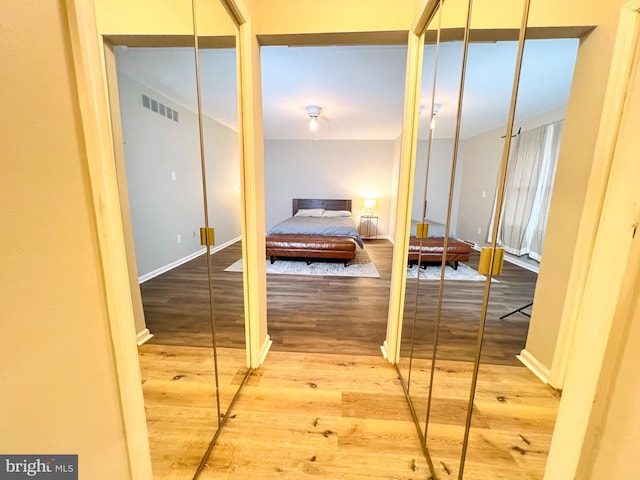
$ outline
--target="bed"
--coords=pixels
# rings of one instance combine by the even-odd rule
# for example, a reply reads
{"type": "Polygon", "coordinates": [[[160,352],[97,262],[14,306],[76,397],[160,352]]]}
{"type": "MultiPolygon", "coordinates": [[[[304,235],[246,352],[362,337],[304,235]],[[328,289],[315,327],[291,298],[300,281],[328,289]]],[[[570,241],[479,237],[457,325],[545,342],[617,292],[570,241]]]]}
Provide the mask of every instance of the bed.
{"type": "Polygon", "coordinates": [[[266,254],[272,264],[279,258],[292,258],[305,259],[309,263],[316,259],[339,260],[344,262],[345,268],[356,255],[356,248],[363,248],[363,243],[351,215],[352,200],[324,199],[292,199],[292,210],[293,216],[279,223],[269,230],[266,239],[266,254]]]}
{"type": "MultiPolygon", "coordinates": [[[[420,260],[420,266],[426,268],[427,263],[441,263],[443,256],[445,225],[429,220],[426,221],[429,225],[428,237],[421,239],[416,237],[417,226],[418,221],[412,220],[408,259],[409,265],[417,264],[420,260]]],[[[447,246],[445,262],[457,270],[459,262],[468,262],[472,246],[449,235],[447,246]]]]}

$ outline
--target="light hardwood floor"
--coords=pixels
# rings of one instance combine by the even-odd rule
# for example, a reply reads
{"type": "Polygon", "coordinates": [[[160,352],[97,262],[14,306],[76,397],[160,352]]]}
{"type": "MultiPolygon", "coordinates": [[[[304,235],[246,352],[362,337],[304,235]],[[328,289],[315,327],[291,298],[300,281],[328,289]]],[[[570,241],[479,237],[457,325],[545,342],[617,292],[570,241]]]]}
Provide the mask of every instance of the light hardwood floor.
{"type": "MultiPolygon", "coordinates": [[[[429,474],[395,369],[383,360],[378,350],[385,334],[392,248],[386,240],[367,242],[367,248],[381,274],[381,279],[334,277],[308,277],[268,276],[269,331],[275,343],[266,361],[245,386],[201,478],[333,478],[356,479],[372,478],[427,479],[429,474]],[[293,279],[297,290],[290,290],[293,279]]],[[[146,404],[155,479],[191,478],[215,428],[210,359],[208,323],[202,320],[201,307],[206,304],[200,291],[204,259],[200,258],[144,284],[142,289],[149,328],[156,335],[150,344],[140,347],[146,404]]],[[[501,322],[497,317],[530,301],[535,285],[535,274],[505,264],[505,276],[494,287],[475,409],[465,478],[542,479],[542,474],[559,400],[556,393],[542,384],[513,358],[525,344],[528,318],[517,315],[501,322]]],[[[437,363],[430,445],[439,478],[455,478],[461,438],[460,423],[468,389],[471,347],[477,327],[472,325],[481,283],[463,286],[460,282],[443,312],[443,354],[437,363]]],[[[237,339],[241,315],[241,274],[222,271],[239,257],[239,246],[235,245],[214,256],[214,277],[222,287],[214,302],[223,358],[231,359],[221,367],[221,390],[228,399],[242,378],[242,350],[231,348],[243,344],[237,339]]],[[[426,315],[416,330],[423,343],[416,345],[419,359],[414,360],[412,396],[424,415],[426,386],[430,366],[428,344],[433,315],[426,315]]],[[[431,307],[435,283],[422,282],[420,301],[431,307]]]]}

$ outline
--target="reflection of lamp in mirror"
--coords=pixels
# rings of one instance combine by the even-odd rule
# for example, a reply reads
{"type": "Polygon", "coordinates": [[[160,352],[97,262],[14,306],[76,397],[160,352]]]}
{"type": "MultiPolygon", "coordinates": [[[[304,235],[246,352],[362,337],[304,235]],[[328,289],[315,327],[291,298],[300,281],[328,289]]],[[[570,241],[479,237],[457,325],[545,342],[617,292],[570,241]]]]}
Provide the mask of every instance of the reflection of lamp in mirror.
{"type": "Polygon", "coordinates": [[[318,140],[317,134],[318,124],[318,118],[323,108],[319,106],[307,106],[306,108],[309,119],[309,123],[310,137],[311,139],[311,135],[315,134],[315,140],[318,140]]]}
{"type": "Polygon", "coordinates": [[[437,103],[436,102],[433,106],[433,111],[431,120],[430,125],[430,129],[434,131],[436,124],[436,118],[435,118],[439,111],[441,107],[441,104],[437,103]]]}
{"type": "Polygon", "coordinates": [[[364,214],[367,215],[371,216],[375,214],[375,210],[377,202],[376,199],[365,199],[364,202],[365,211],[364,214]]]}

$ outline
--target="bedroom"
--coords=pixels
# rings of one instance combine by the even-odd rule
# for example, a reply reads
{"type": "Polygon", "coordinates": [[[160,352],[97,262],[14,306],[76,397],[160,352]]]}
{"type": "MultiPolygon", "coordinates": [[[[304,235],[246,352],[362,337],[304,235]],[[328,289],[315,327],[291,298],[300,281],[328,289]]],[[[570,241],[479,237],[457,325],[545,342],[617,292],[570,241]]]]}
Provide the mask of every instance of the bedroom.
{"type": "MultiPolygon", "coordinates": [[[[266,156],[266,178],[275,177],[276,181],[271,184],[267,179],[267,205],[270,205],[269,196],[270,185],[278,185],[274,190],[280,195],[284,192],[283,200],[276,202],[282,211],[290,209],[290,199],[297,195],[307,197],[341,197],[354,198],[354,217],[358,217],[357,209],[364,210],[364,199],[375,193],[378,197],[377,212],[380,218],[380,242],[387,241],[381,238],[393,230],[389,220],[391,207],[387,204],[393,201],[393,193],[392,179],[396,174],[397,162],[394,166],[393,154],[397,154],[399,141],[397,137],[384,140],[332,140],[322,139],[317,142],[311,141],[307,138],[294,141],[281,140],[267,141],[265,146],[266,156]],[[329,155],[338,151],[344,152],[346,144],[349,149],[349,157],[357,160],[345,167],[342,156],[337,163],[329,166],[343,171],[347,166],[350,170],[343,183],[337,185],[332,177],[324,185],[316,180],[323,178],[318,173],[327,170],[327,158],[336,158],[329,155]],[[284,157],[286,161],[285,170],[289,172],[298,170],[298,178],[313,179],[313,183],[306,185],[306,190],[296,194],[294,182],[281,180],[289,178],[276,168],[270,169],[269,151],[275,152],[279,160],[284,157]],[[379,158],[381,152],[385,155],[379,163],[382,167],[382,172],[370,177],[377,169],[371,165],[371,158],[379,158]],[[375,182],[379,182],[381,193],[371,191],[370,185],[375,182]],[[320,170],[316,171],[308,169],[319,166],[320,170]],[[367,182],[358,184],[364,178],[367,182]],[[358,190],[353,189],[354,185],[358,185],[358,190]],[[387,194],[389,200],[384,199],[387,194]]],[[[384,330],[386,322],[386,310],[382,307],[375,309],[381,311],[379,334],[365,337],[367,344],[368,354],[378,354],[381,340],[384,336],[384,330]]],[[[297,125],[301,125],[302,134],[307,136],[307,120],[303,107],[298,107],[302,119],[296,119],[297,125]]],[[[434,166],[447,171],[446,154],[439,165],[434,161],[434,166]]],[[[327,123],[321,121],[319,132],[320,137],[327,130],[327,123]]],[[[446,108],[437,120],[446,125],[446,108]]],[[[279,213],[271,216],[268,209],[266,218],[274,218],[288,216],[279,213]]],[[[129,49],[118,54],[133,54],[135,50],[129,49]]],[[[335,343],[329,342],[324,345],[335,349],[335,343]]],[[[441,140],[445,146],[451,141],[441,140]]],[[[394,49],[386,46],[384,50],[390,51],[394,49]]],[[[355,318],[362,318],[361,314],[356,313],[355,318]]],[[[390,253],[385,255],[390,263],[390,253]]],[[[308,343],[301,349],[309,349],[308,343]]],[[[151,71],[148,66],[143,70],[151,71]]],[[[331,71],[330,66],[325,69],[331,71]]]]}
{"type": "MultiPolygon", "coordinates": [[[[13,68],[3,80],[6,90],[24,94],[7,97],[8,156],[20,159],[9,167],[8,200],[18,214],[8,216],[8,232],[22,232],[8,243],[3,286],[11,301],[4,304],[6,383],[12,387],[2,399],[5,409],[30,407],[28,414],[13,417],[2,439],[14,448],[33,449],[33,430],[60,432],[56,437],[39,435],[40,450],[79,452],[83,471],[98,478],[151,478],[138,371],[130,360],[133,352],[130,303],[121,274],[122,231],[114,224],[113,175],[108,165],[110,137],[104,134],[108,112],[92,92],[102,92],[100,72],[103,57],[91,16],[71,7],[93,7],[93,2],[70,2],[66,5],[41,2],[17,7],[7,3],[9,28],[2,31],[13,68]],[[49,231],[47,256],[33,256],[43,230],[49,231]],[[26,52],[37,64],[19,61],[26,52]],[[92,141],[96,132],[101,144],[92,141]],[[50,215],[42,215],[44,205],[50,215]]],[[[564,164],[557,178],[569,190],[562,190],[566,206],[556,208],[551,246],[546,279],[547,298],[537,304],[548,324],[565,317],[563,310],[577,302],[572,297],[585,291],[576,280],[571,260],[607,259],[583,247],[583,226],[577,227],[584,192],[593,193],[588,170],[601,168],[594,154],[597,130],[618,111],[605,93],[610,63],[614,72],[619,63],[613,45],[622,2],[612,6],[587,0],[578,11],[565,4],[544,3],[536,18],[537,25],[599,25],[595,32],[581,39],[576,79],[568,109],[564,164]],[[575,252],[564,247],[573,243],[579,233],[575,252]]],[[[373,17],[359,18],[341,2],[324,2],[321,8],[310,4],[295,13],[301,16],[301,27],[284,14],[278,20],[263,2],[250,2],[255,29],[244,29],[243,41],[256,41],[256,35],[289,32],[404,29],[410,24],[413,3],[400,9],[397,1],[380,3],[373,17]],[[333,14],[316,16],[317,10],[333,14]]],[[[554,454],[549,466],[567,472],[584,464],[576,455],[594,452],[610,467],[612,456],[598,447],[588,448],[577,427],[584,426],[587,442],[593,429],[585,423],[594,415],[610,412],[631,413],[629,409],[588,408],[592,399],[607,392],[599,383],[569,374],[570,383],[561,405],[574,412],[573,421],[564,421],[554,438],[554,454]],[[586,383],[594,389],[580,389],[586,383]]],[[[185,17],[160,12],[149,16],[125,2],[110,1],[96,4],[99,34],[185,33],[170,21],[185,17]],[[121,7],[127,9],[127,15],[104,14],[121,7]]],[[[576,345],[582,371],[607,369],[601,360],[613,345],[601,335],[584,336],[586,326],[578,325],[576,345]],[[589,346],[602,346],[602,354],[589,346]]],[[[607,265],[598,295],[607,306],[620,291],[610,273],[620,265],[607,265]]],[[[608,333],[611,322],[599,315],[597,333],[608,333]]],[[[585,211],[597,208],[597,198],[589,195],[585,211]]],[[[249,98],[244,110],[250,115],[259,110],[249,98]]],[[[261,218],[249,219],[248,225],[260,231],[261,218]]],[[[264,204],[257,202],[256,216],[261,217],[264,204]]],[[[248,130],[250,135],[261,140],[261,131],[248,130]]],[[[585,309],[587,325],[597,326],[585,309]]],[[[261,163],[261,150],[249,151],[261,163]]],[[[548,365],[554,348],[541,359],[548,365]]],[[[257,82],[249,66],[249,85],[257,82]]],[[[502,19],[501,12],[494,12],[493,19],[502,19]]],[[[277,2],[294,6],[302,2],[277,2]]],[[[634,442],[620,451],[629,452],[634,442]]],[[[570,477],[569,473],[549,478],[570,477]]],[[[636,384],[630,376],[630,389],[636,384]]]]}
{"type": "MultiPolygon", "coordinates": [[[[357,225],[364,210],[364,200],[370,196],[376,199],[376,237],[393,242],[395,189],[398,173],[399,135],[406,46],[354,47],[306,48],[263,47],[265,90],[265,158],[266,230],[290,215],[291,198],[353,198],[353,217],[357,225]],[[318,141],[310,141],[304,105],[337,95],[324,85],[341,85],[342,98],[355,98],[357,86],[366,80],[371,91],[360,95],[350,112],[351,118],[332,119],[331,102],[320,115],[318,141]],[[358,60],[362,65],[358,72],[348,71],[331,79],[318,77],[309,85],[299,79],[316,66],[321,72],[341,72],[340,65],[358,65],[358,60]],[[373,82],[375,70],[396,72],[394,76],[386,75],[383,82],[373,82]],[[291,72],[281,76],[292,80],[288,83],[280,82],[279,91],[272,91],[281,71],[291,72]],[[375,109],[376,99],[384,99],[375,109]]],[[[499,158],[495,151],[501,147],[499,136],[504,121],[506,96],[496,99],[495,94],[488,108],[486,103],[474,108],[494,111],[498,118],[482,124],[482,115],[464,111],[464,125],[468,133],[463,132],[460,160],[454,188],[451,231],[461,239],[480,246],[485,244],[495,187],[496,167],[480,168],[482,158],[499,158]]],[[[575,40],[547,46],[539,42],[535,56],[525,57],[522,92],[532,98],[545,98],[517,124],[525,130],[562,118],[571,77],[572,54],[575,58],[575,40]],[[558,65],[566,66],[553,82],[541,82],[539,78],[549,78],[549,69],[558,69],[558,65]],[[540,66],[538,59],[549,55],[549,49],[557,52],[555,61],[540,66]],[[528,85],[548,85],[542,90],[527,92],[528,85]]],[[[138,84],[149,85],[158,98],[177,97],[183,103],[194,102],[193,83],[188,75],[181,79],[183,89],[162,79],[162,71],[190,71],[183,66],[193,52],[177,49],[119,49],[117,51],[121,81],[132,82],[132,76],[139,76],[138,84]]],[[[194,236],[199,224],[192,221],[180,250],[172,242],[159,247],[157,239],[166,236],[167,225],[150,222],[134,211],[134,231],[146,232],[147,238],[139,238],[138,268],[143,281],[185,261],[202,250],[194,236]]],[[[446,179],[450,170],[453,136],[452,123],[455,119],[455,98],[450,98],[437,116],[438,127],[431,158],[427,217],[442,224],[446,218],[446,179]]],[[[238,169],[227,168],[226,177],[218,175],[220,188],[213,188],[209,203],[216,218],[218,237],[216,251],[239,239],[238,213],[240,208],[238,169]]],[[[156,189],[155,198],[145,216],[158,220],[163,211],[172,218],[178,218],[180,206],[156,192],[174,184],[176,172],[170,169],[172,177],[151,182],[144,172],[151,166],[141,161],[137,175],[129,187],[139,206],[156,189]]],[[[421,118],[412,218],[419,218],[426,163],[426,148],[429,122],[421,118]]],[[[505,70],[496,89],[503,92],[513,51],[503,43],[501,57],[490,60],[504,65],[505,70]]],[[[132,92],[128,94],[126,115],[143,114],[132,92]]],[[[237,126],[237,118],[227,118],[234,109],[225,104],[224,123],[237,126]]],[[[233,55],[228,50],[221,71],[231,71],[233,55]]],[[[484,93],[467,86],[467,98],[480,98],[484,93]]],[[[471,50],[472,62],[488,58],[486,53],[471,50]]],[[[155,148],[169,152],[158,141],[169,138],[162,134],[157,136],[155,148]]],[[[191,131],[191,154],[197,154],[197,140],[191,131]]],[[[449,67],[448,82],[455,82],[455,68],[449,67]]],[[[459,60],[454,53],[448,63],[457,64],[459,60]]],[[[164,168],[154,157],[156,171],[164,168]]],[[[214,95],[205,89],[205,98],[214,95]]],[[[423,91],[429,91],[426,78],[423,91]]],[[[184,227],[172,225],[177,232],[184,227]]],[[[185,173],[193,181],[193,172],[185,173]]],[[[429,104],[426,97],[420,104],[429,104]]],[[[228,78],[228,85],[236,85],[228,78]]]]}

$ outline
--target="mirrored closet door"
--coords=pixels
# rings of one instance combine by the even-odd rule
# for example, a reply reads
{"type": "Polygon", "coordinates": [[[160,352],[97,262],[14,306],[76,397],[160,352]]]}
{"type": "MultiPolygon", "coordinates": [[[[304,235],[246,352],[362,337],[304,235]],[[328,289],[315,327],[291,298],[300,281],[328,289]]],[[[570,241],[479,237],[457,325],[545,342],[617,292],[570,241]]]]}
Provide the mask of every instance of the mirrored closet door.
{"type": "MultiPolygon", "coordinates": [[[[418,132],[413,185],[413,194],[410,209],[411,221],[407,267],[407,280],[400,359],[400,369],[405,379],[422,434],[425,430],[433,361],[440,331],[435,325],[442,306],[439,301],[442,255],[447,218],[451,171],[454,152],[453,148],[463,56],[463,46],[462,37],[444,36],[437,28],[425,36],[421,74],[422,79],[418,104],[418,132]]],[[[441,15],[452,14],[446,2],[438,12],[434,21],[437,26],[441,21],[441,15]]]]}
{"type": "MultiPolygon", "coordinates": [[[[221,427],[229,420],[228,411],[251,372],[247,367],[242,265],[243,247],[241,168],[240,150],[241,146],[236,38],[238,28],[219,0],[194,0],[194,12],[197,52],[197,68],[199,91],[199,112],[203,165],[203,178],[209,227],[214,229],[214,241],[210,248],[211,299],[214,340],[214,355],[221,427]]],[[[214,448],[220,428],[213,437],[199,467],[198,474],[206,467],[206,461],[214,448]]]]}
{"type": "MultiPolygon", "coordinates": [[[[518,448],[518,442],[526,442],[526,421],[517,433],[515,429],[499,432],[496,405],[506,402],[508,387],[501,376],[515,372],[509,369],[516,360],[509,326],[501,332],[497,313],[530,294],[517,290],[518,280],[506,279],[501,286],[502,251],[496,244],[505,180],[509,171],[513,139],[518,133],[514,128],[516,98],[524,41],[524,30],[513,27],[526,24],[529,1],[512,2],[500,18],[513,28],[487,31],[486,18],[488,3],[478,0],[455,5],[450,2],[440,5],[424,35],[425,43],[418,125],[418,132],[406,294],[399,368],[416,418],[432,476],[436,478],[489,478],[495,473],[487,465],[494,465],[517,479],[528,468],[510,455],[515,451],[527,452],[530,448],[518,448]],[[450,26],[467,25],[464,30],[450,26]]],[[[546,457],[543,446],[537,457],[546,457]]]]}
{"type": "Polygon", "coordinates": [[[173,22],[154,35],[139,35],[136,31],[105,37],[107,66],[125,237],[129,237],[127,254],[131,272],[132,295],[136,312],[136,330],[147,334],[138,336],[143,388],[154,476],[161,477],[191,478],[197,475],[216,438],[234,398],[250,373],[246,367],[243,281],[241,273],[224,271],[242,257],[242,233],[238,97],[235,43],[237,28],[219,0],[193,2],[185,0],[171,4],[173,22]]]}
{"type": "MultiPolygon", "coordinates": [[[[525,346],[538,274],[522,267],[521,262],[534,263],[532,259],[541,259],[547,219],[562,136],[565,109],[574,66],[578,40],[566,38],[536,38],[535,32],[525,30],[517,96],[510,108],[514,110],[508,149],[508,163],[494,166],[493,171],[500,171],[493,178],[483,177],[489,191],[501,192],[502,202],[497,195],[476,214],[491,218],[483,245],[502,247],[512,260],[503,262],[502,272],[491,285],[481,336],[478,340],[479,354],[474,399],[474,414],[468,430],[468,444],[464,466],[465,478],[479,478],[489,473],[485,465],[502,457],[510,458],[510,464],[502,467],[503,476],[516,478],[526,472],[534,478],[543,474],[532,475],[531,467],[540,471],[545,466],[560,393],[547,386],[521,365],[516,357],[525,346]],[[497,413],[508,412],[504,417],[498,417],[497,413]]],[[[499,127],[473,139],[472,149],[477,155],[482,142],[500,137],[505,162],[507,130],[499,127]]],[[[514,38],[500,43],[500,49],[512,51],[514,70],[518,65],[518,46],[514,38]]],[[[466,199],[465,206],[474,212],[471,199],[466,199]]],[[[494,84],[502,81],[495,76],[494,84]]],[[[535,0],[529,8],[536,8],[535,0]]],[[[482,175],[476,170],[470,174],[482,175]]]]}
{"type": "MultiPolygon", "coordinates": [[[[509,118],[513,82],[517,59],[517,30],[503,38],[497,35],[492,42],[478,41],[480,12],[484,6],[482,1],[469,2],[469,12],[465,11],[468,29],[461,40],[463,61],[460,86],[452,146],[454,153],[451,169],[447,219],[448,243],[446,255],[449,264],[445,269],[440,298],[441,306],[436,322],[438,342],[435,347],[429,400],[427,404],[427,448],[433,455],[435,471],[441,474],[463,477],[467,447],[468,422],[481,420],[473,399],[481,338],[483,334],[487,302],[497,282],[491,279],[491,272],[483,270],[478,252],[467,244],[473,243],[478,249],[486,244],[492,206],[498,193],[495,188],[479,191],[473,186],[482,185],[487,178],[497,186],[503,150],[505,146],[504,131],[509,118]],[[475,237],[469,236],[474,231],[486,241],[471,242],[475,237]],[[488,143],[486,150],[475,145],[478,141],[488,143]],[[479,214],[479,210],[489,207],[488,215],[479,214]],[[462,255],[456,265],[457,255],[462,255]]],[[[513,11],[504,14],[510,25],[519,25],[524,2],[512,2],[513,11]]],[[[503,353],[499,345],[494,345],[492,355],[499,356],[503,353]]],[[[467,471],[467,478],[478,478],[474,471],[467,471]]]]}

